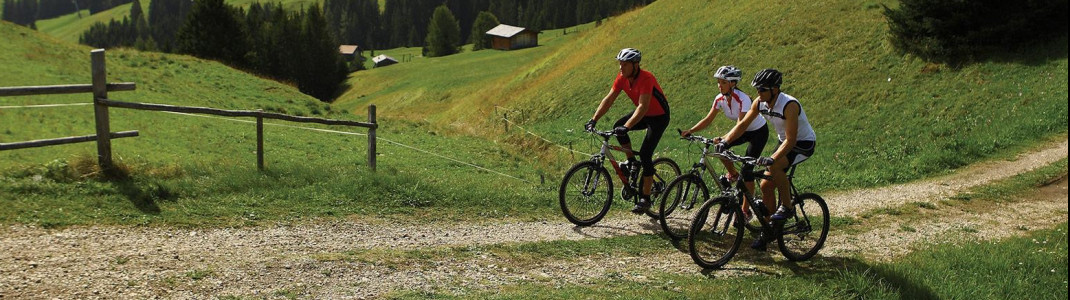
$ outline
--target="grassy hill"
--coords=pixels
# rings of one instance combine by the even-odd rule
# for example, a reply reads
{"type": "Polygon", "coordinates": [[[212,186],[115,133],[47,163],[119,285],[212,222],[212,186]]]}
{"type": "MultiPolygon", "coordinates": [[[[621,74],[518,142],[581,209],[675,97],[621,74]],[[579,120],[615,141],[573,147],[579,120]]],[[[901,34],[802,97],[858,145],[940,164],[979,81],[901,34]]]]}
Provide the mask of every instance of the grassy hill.
{"type": "MultiPolygon", "coordinates": [[[[268,172],[255,171],[255,132],[251,124],[168,114],[114,109],[112,130],[142,130],[141,137],[114,141],[114,149],[132,175],[128,180],[94,180],[92,143],[0,152],[0,198],[8,209],[0,211],[0,221],[55,225],[96,223],[226,225],[365,215],[396,215],[457,219],[558,217],[554,187],[567,166],[579,160],[557,146],[593,153],[594,140],[579,132],[618,70],[613,55],[622,47],[637,47],[645,53],[643,67],[657,75],[673,108],[671,130],[690,126],[707,112],[715,89],[710,73],[721,64],[738,65],[748,77],[761,68],[774,67],[786,72],[784,91],[800,98],[818,133],[818,154],[801,168],[798,184],[812,191],[876,186],[934,175],[986,158],[1008,156],[1046,139],[1065,138],[1067,127],[1067,39],[959,68],[931,64],[896,52],[887,40],[887,28],[877,2],[832,1],[819,4],[784,2],[775,6],[741,1],[662,0],[643,8],[564,35],[560,29],[543,32],[539,47],[514,51],[476,51],[438,58],[414,58],[411,62],[351,74],[350,89],[329,107],[288,86],[241,73],[219,64],[183,56],[108,50],[110,80],[138,82],[138,91],[113,93],[114,99],[237,109],[255,109],[363,120],[367,104],[377,104],[380,123],[379,172],[367,173],[365,137],[269,126],[266,133],[268,172]],[[514,123],[506,133],[500,115],[506,113],[514,123]],[[518,125],[551,141],[547,142],[526,134],[518,125]],[[482,165],[495,172],[474,169],[466,163],[482,165]]],[[[0,38],[14,42],[0,45],[0,86],[89,82],[88,49],[7,24],[0,26],[0,38]]],[[[3,109],[0,142],[92,134],[89,106],[42,109],[3,109]]],[[[87,95],[0,98],[0,106],[86,102],[87,95]]],[[[657,153],[689,166],[694,149],[667,134],[657,153]]],[[[612,120],[633,108],[623,97],[598,127],[608,128],[612,120]]],[[[722,133],[730,124],[720,117],[706,134],[722,133]]]]}
{"type": "MultiPolygon", "coordinates": [[[[351,80],[355,88],[334,103],[340,108],[377,102],[381,109],[416,120],[430,120],[436,126],[457,132],[510,141],[553,170],[563,170],[572,160],[565,151],[514,131],[505,137],[484,128],[499,128],[500,116],[492,116],[495,104],[511,108],[510,118],[559,145],[588,145],[589,138],[578,132],[606,92],[618,68],[612,57],[622,47],[636,47],[644,52],[643,68],[653,72],[666,92],[674,112],[670,128],[688,128],[707,112],[716,89],[711,73],[722,64],[741,66],[747,78],[762,68],[777,68],[786,73],[784,91],[800,99],[818,134],[818,154],[802,169],[801,183],[811,189],[854,188],[906,181],[943,172],[984,158],[1004,155],[1050,137],[1065,135],[1067,128],[1067,39],[1063,39],[959,68],[933,64],[896,52],[888,40],[888,29],[879,4],[897,5],[893,2],[832,1],[819,3],[780,2],[775,5],[737,1],[665,0],[610,20],[597,29],[579,32],[579,37],[558,44],[550,40],[536,48],[512,52],[482,51],[417,62],[408,65],[356,73],[351,80]]],[[[687,162],[686,146],[671,138],[662,140],[660,155],[687,162]]],[[[633,107],[621,98],[599,127],[604,128],[633,107]]],[[[731,125],[721,117],[705,134],[723,134],[731,125]]],[[[743,87],[753,96],[753,88],[743,87]]]]}
{"type": "MultiPolygon", "coordinates": [[[[379,173],[370,173],[366,167],[367,138],[268,125],[265,131],[267,171],[261,174],[255,170],[255,128],[253,124],[156,112],[111,109],[113,131],[140,130],[141,137],[113,141],[117,161],[130,171],[131,178],[108,181],[94,180],[95,145],[88,143],[0,152],[0,201],[4,201],[0,222],[24,222],[51,225],[94,223],[240,224],[314,217],[406,213],[425,207],[455,207],[446,212],[485,211],[478,204],[517,182],[499,182],[498,175],[475,172],[466,166],[386,143],[387,138],[470,162],[486,158],[493,169],[520,168],[494,143],[462,137],[447,140],[424,135],[418,124],[396,121],[381,113],[379,173]],[[473,188],[460,184],[474,179],[491,183],[473,188]]],[[[297,115],[366,120],[366,106],[352,112],[340,111],[302,94],[292,87],[246,74],[217,63],[184,56],[110,49],[107,54],[110,81],[132,81],[138,84],[137,92],[113,92],[109,96],[115,100],[238,109],[261,109],[297,115]]],[[[6,23],[0,26],[0,38],[16,42],[0,44],[0,86],[89,83],[89,48],[66,43],[43,34],[6,23]]],[[[90,106],[43,108],[6,108],[12,106],[89,102],[89,95],[2,97],[0,143],[93,134],[93,115],[90,106]]],[[[486,213],[499,216],[518,210],[535,211],[535,198],[531,193],[508,202],[514,209],[486,213]]],[[[362,133],[367,131],[334,127],[329,129],[362,133]]],[[[528,186],[516,192],[532,190],[528,186]]]]}

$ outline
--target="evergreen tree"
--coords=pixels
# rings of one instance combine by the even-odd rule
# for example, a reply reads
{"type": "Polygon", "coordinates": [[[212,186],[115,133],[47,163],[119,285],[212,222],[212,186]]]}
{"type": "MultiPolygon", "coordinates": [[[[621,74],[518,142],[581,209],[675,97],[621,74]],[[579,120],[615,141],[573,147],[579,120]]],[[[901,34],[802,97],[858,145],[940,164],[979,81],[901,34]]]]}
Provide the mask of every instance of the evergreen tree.
{"type": "Polygon", "coordinates": [[[39,19],[48,19],[76,12],[76,4],[70,0],[39,0],[39,9],[37,17],[39,19]]]}
{"type": "Polygon", "coordinates": [[[38,4],[37,0],[5,0],[2,19],[18,25],[26,26],[31,28],[36,29],[35,23],[37,19],[38,9],[38,4]]]}
{"type": "Polygon", "coordinates": [[[460,26],[447,6],[443,5],[436,8],[428,26],[426,40],[426,49],[428,56],[444,56],[453,54],[459,52],[460,36],[460,26]]]}
{"type": "Polygon", "coordinates": [[[148,16],[148,22],[151,33],[151,38],[156,41],[158,47],[161,51],[168,52],[173,52],[175,45],[175,35],[179,29],[184,23],[192,5],[191,0],[152,0],[149,5],[148,16]]]}
{"type": "Polygon", "coordinates": [[[307,11],[304,17],[304,24],[302,34],[303,52],[299,60],[303,62],[301,73],[296,79],[300,91],[323,101],[329,101],[335,94],[340,83],[345,80],[347,69],[338,51],[338,44],[328,31],[326,21],[318,4],[313,4],[307,11]]]}
{"type": "Polygon", "coordinates": [[[136,22],[136,20],[142,19],[144,18],[144,14],[140,0],[134,0],[130,10],[130,18],[136,22]]]}
{"type": "Polygon", "coordinates": [[[485,11],[479,13],[471,28],[472,28],[469,38],[469,43],[473,44],[472,50],[475,51],[490,48],[493,40],[493,39],[485,33],[500,24],[495,16],[489,12],[485,11]]]}
{"type": "Polygon", "coordinates": [[[218,60],[232,65],[243,66],[245,53],[248,52],[248,41],[242,24],[238,19],[239,11],[222,0],[196,0],[185,23],[176,34],[176,52],[190,54],[201,58],[218,60]]]}

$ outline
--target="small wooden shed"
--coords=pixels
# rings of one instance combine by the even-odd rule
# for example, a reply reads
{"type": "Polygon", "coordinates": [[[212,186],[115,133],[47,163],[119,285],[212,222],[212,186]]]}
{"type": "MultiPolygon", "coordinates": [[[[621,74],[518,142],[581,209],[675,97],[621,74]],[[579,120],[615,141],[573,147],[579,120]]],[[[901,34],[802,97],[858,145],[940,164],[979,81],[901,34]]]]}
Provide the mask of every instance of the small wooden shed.
{"type": "Polygon", "coordinates": [[[538,46],[538,31],[525,28],[501,24],[486,32],[486,34],[492,36],[492,48],[502,50],[511,50],[538,46]]]}
{"type": "Polygon", "coordinates": [[[348,61],[354,61],[359,55],[359,46],[355,45],[339,45],[339,53],[348,61]]]}
{"type": "Polygon", "coordinates": [[[377,68],[392,65],[398,63],[398,62],[395,58],[385,55],[378,55],[372,59],[375,67],[377,68]]]}

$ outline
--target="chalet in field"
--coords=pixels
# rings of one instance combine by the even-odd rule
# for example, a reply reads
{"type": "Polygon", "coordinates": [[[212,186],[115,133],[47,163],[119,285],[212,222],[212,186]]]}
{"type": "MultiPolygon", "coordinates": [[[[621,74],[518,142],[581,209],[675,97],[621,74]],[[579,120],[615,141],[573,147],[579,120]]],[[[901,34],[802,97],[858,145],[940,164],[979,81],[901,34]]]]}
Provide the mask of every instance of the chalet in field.
{"type": "Polygon", "coordinates": [[[398,63],[398,62],[395,58],[385,55],[378,55],[372,59],[374,64],[374,67],[378,68],[379,67],[383,67],[391,65],[398,63]]]}
{"type": "Polygon", "coordinates": [[[486,34],[492,36],[492,48],[502,50],[511,50],[538,46],[538,31],[525,28],[501,24],[486,32],[486,34]]]}
{"type": "Polygon", "coordinates": [[[339,45],[339,52],[345,60],[349,61],[353,61],[357,59],[360,55],[359,48],[357,45],[339,45]]]}

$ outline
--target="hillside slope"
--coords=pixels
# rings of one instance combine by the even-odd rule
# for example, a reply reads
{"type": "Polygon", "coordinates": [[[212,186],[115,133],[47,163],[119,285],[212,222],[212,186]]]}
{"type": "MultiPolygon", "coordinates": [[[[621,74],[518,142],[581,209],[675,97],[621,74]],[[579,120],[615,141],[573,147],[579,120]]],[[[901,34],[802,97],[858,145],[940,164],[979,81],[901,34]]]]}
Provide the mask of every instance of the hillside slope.
{"type": "MultiPolygon", "coordinates": [[[[141,52],[120,49],[107,51],[106,58],[110,82],[135,82],[138,87],[134,92],[112,92],[108,97],[122,101],[141,102],[229,109],[258,109],[307,116],[326,115],[330,109],[327,105],[307,96],[288,86],[240,72],[218,63],[185,56],[141,52]]],[[[0,86],[67,84],[91,83],[89,48],[66,43],[40,33],[6,23],[0,26],[0,36],[11,43],[0,44],[0,86]]],[[[112,109],[112,130],[141,130],[142,137],[115,141],[121,148],[142,149],[146,153],[179,155],[189,151],[175,146],[197,145],[207,141],[191,138],[199,129],[174,130],[188,126],[184,118],[161,113],[112,109]]],[[[50,109],[5,109],[0,114],[5,120],[0,141],[18,141],[76,135],[91,134],[93,115],[90,106],[73,106],[50,109]],[[40,122],[42,126],[27,126],[19,121],[40,122]]],[[[10,97],[0,99],[5,106],[76,103],[88,103],[91,99],[91,95],[54,95],[48,96],[10,97]]],[[[56,154],[47,151],[9,151],[2,154],[14,160],[5,160],[4,166],[17,161],[47,161],[56,154]]],[[[58,147],[72,149],[90,149],[92,144],[79,144],[58,147]]],[[[205,150],[220,154],[227,153],[228,149],[208,146],[205,150]]],[[[244,135],[256,132],[241,129],[244,135]]]]}
{"type": "MultiPolygon", "coordinates": [[[[622,47],[636,47],[644,52],[643,68],[656,74],[671,103],[674,118],[669,128],[688,128],[707,112],[716,89],[710,74],[720,65],[731,64],[744,69],[746,79],[762,68],[776,68],[786,73],[784,91],[800,99],[818,133],[819,149],[803,182],[819,189],[881,185],[937,174],[992,155],[1006,155],[1048,137],[1064,135],[1067,129],[1067,43],[1066,38],[957,69],[927,62],[897,52],[888,40],[887,26],[878,2],[834,1],[811,3],[784,1],[773,4],[742,1],[660,0],[645,8],[611,19],[595,29],[583,31],[558,45],[550,43],[528,50],[489,53],[477,52],[427,60],[424,64],[354,73],[353,89],[334,104],[344,106],[376,102],[384,111],[434,121],[437,126],[491,138],[501,133],[501,118],[492,115],[496,104],[514,110],[508,117],[553,142],[531,142],[535,137],[514,134],[509,140],[560,170],[573,158],[552,146],[586,142],[587,138],[578,132],[607,90],[618,67],[611,57],[622,47]]],[[[660,155],[690,161],[683,142],[663,138],[660,155]]],[[[614,119],[631,109],[627,99],[621,99],[599,127],[607,128],[614,119]]],[[[705,134],[720,134],[729,128],[722,116],[705,134]]],[[[743,90],[753,95],[755,90],[745,85],[743,90]]]]}
{"type": "MultiPolygon", "coordinates": [[[[368,141],[365,129],[265,120],[264,135],[266,170],[256,170],[256,124],[252,118],[221,118],[113,108],[110,112],[112,131],[140,130],[140,137],[113,140],[112,146],[116,161],[131,177],[105,181],[97,176],[94,142],[0,152],[0,222],[61,226],[69,224],[134,224],[237,225],[310,218],[343,218],[354,214],[386,215],[430,212],[444,218],[498,217],[522,214],[547,215],[543,193],[527,184],[538,181],[538,175],[493,141],[467,137],[440,138],[419,123],[393,118],[380,112],[378,136],[378,172],[368,170],[368,141]],[[471,162],[487,168],[492,172],[474,171],[471,162]]],[[[354,106],[352,112],[339,110],[305,95],[290,86],[237,71],[219,63],[183,56],[118,49],[107,51],[109,82],[136,82],[137,91],[108,93],[113,100],[244,110],[262,110],[302,116],[317,116],[335,119],[366,120],[367,107],[354,106]]],[[[0,86],[90,83],[90,48],[67,43],[48,35],[6,23],[0,25],[0,86]]],[[[89,94],[0,97],[0,143],[94,134],[94,115],[89,94]],[[62,106],[39,107],[50,103],[62,106]]]]}

